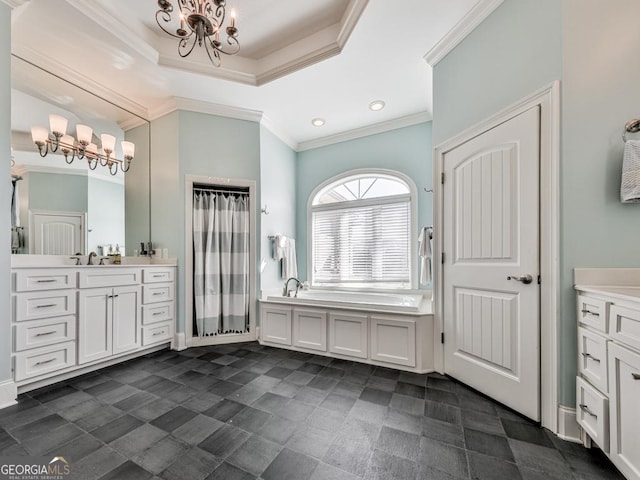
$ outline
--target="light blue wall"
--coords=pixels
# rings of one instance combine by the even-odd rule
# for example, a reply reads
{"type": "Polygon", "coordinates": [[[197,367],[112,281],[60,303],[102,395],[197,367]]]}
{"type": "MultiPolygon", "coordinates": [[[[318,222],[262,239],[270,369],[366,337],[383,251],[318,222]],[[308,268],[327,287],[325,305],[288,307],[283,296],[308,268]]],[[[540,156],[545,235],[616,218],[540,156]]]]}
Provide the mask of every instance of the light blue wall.
{"type": "Polygon", "coordinates": [[[295,237],[296,188],[297,153],[275,136],[267,128],[261,127],[260,132],[260,153],[261,207],[267,206],[268,215],[261,214],[261,225],[260,238],[261,248],[258,266],[263,258],[266,262],[266,266],[260,276],[260,290],[281,289],[283,281],[280,275],[280,267],[279,262],[275,261],[272,254],[273,245],[267,236],[280,234],[295,237]]]}
{"type": "MultiPolygon", "coordinates": [[[[10,363],[11,341],[11,328],[7,314],[10,310],[10,267],[11,263],[10,248],[10,237],[8,233],[11,225],[9,207],[0,211],[0,231],[8,232],[0,237],[0,308],[4,313],[4,319],[0,324],[0,382],[12,378],[10,363]]],[[[0,157],[10,159],[11,149],[11,83],[10,68],[5,67],[10,65],[11,37],[11,10],[5,3],[0,3],[0,64],[5,66],[0,72],[0,157]]],[[[0,198],[4,198],[3,205],[10,205],[11,193],[10,168],[10,161],[0,162],[0,174],[5,180],[0,183],[0,198]]]]}
{"type": "MultiPolygon", "coordinates": [[[[185,175],[193,175],[253,180],[259,185],[260,177],[260,128],[258,123],[192,112],[177,111],[152,122],[151,197],[151,234],[156,248],[168,248],[170,256],[178,259],[177,327],[178,331],[184,332],[184,306],[181,302],[190,300],[185,298],[185,217],[186,213],[185,194],[185,175]]],[[[260,217],[256,215],[258,233],[260,230],[260,217]]],[[[257,198],[260,194],[258,187],[257,198]]]]}
{"type": "MultiPolygon", "coordinates": [[[[123,184],[95,177],[89,177],[87,198],[88,206],[87,224],[88,232],[88,252],[98,251],[98,245],[111,244],[125,247],[125,220],[123,214],[125,210],[124,188],[123,184]]],[[[124,253],[121,247],[120,252],[124,253]]]]}
{"type": "Polygon", "coordinates": [[[572,273],[574,267],[640,267],[640,205],[621,204],[619,199],[623,146],[621,136],[624,124],[629,120],[640,116],[640,91],[637,84],[640,75],[638,19],[640,15],[640,3],[636,0],[619,0],[604,3],[599,0],[563,0],[562,145],[561,180],[561,229],[562,342],[563,404],[573,404],[575,400],[574,378],[576,371],[576,307],[572,273]]]}
{"type": "MultiPolygon", "coordinates": [[[[27,174],[25,181],[29,183],[29,198],[28,210],[38,210],[68,212],[87,212],[88,208],[88,201],[87,197],[88,187],[88,177],[85,175],[72,175],[52,173],[31,172],[27,174]],[[60,192],[66,193],[62,196],[60,192]]],[[[20,213],[27,214],[26,211],[20,213]]]]}
{"type": "MultiPolygon", "coordinates": [[[[357,139],[301,152],[298,155],[298,166],[296,174],[297,191],[296,196],[296,240],[299,278],[307,280],[307,207],[310,194],[318,185],[337,175],[350,170],[362,168],[384,168],[398,171],[407,175],[415,182],[418,192],[418,210],[419,226],[432,226],[432,194],[423,190],[432,188],[432,141],[431,122],[419,124],[357,139]]],[[[415,232],[417,242],[418,231],[415,232]]]]}
{"type": "Polygon", "coordinates": [[[561,74],[561,2],[557,0],[507,0],[495,11],[433,69],[433,138],[435,146],[470,126],[492,115],[523,97],[560,78],[561,74]]]}

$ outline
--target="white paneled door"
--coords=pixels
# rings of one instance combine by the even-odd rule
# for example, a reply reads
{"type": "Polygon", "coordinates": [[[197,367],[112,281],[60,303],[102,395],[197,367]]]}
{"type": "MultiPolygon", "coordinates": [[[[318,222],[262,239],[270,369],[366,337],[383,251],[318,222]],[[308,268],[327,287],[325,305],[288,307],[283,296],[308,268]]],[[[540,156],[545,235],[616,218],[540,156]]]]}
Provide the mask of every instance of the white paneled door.
{"type": "Polygon", "coordinates": [[[539,228],[540,112],[536,106],[447,152],[444,156],[443,204],[444,208],[443,249],[445,253],[443,269],[445,353],[445,372],[453,377],[534,420],[540,420],[540,337],[539,228]]]}

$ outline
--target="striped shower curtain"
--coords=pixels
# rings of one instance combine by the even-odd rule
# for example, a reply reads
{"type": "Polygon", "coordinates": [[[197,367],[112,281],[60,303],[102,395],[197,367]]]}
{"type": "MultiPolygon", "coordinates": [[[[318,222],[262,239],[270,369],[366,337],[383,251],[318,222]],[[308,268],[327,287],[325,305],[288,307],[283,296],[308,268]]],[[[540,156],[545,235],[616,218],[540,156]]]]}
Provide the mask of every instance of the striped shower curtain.
{"type": "Polygon", "coordinates": [[[232,333],[245,333],[249,331],[249,196],[242,192],[227,192],[200,190],[194,188],[193,209],[194,306],[196,330],[198,337],[232,333]]]}

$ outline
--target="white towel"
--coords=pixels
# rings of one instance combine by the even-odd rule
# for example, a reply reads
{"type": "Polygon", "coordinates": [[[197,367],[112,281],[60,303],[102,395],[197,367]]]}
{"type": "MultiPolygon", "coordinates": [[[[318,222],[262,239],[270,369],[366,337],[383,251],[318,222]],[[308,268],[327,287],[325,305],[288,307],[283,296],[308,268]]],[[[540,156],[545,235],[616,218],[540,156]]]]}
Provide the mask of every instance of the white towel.
{"type": "Polygon", "coordinates": [[[297,264],[295,244],[295,239],[281,235],[277,235],[274,240],[274,245],[273,258],[276,260],[281,261],[281,275],[284,280],[292,277],[297,277],[297,264]]]}
{"type": "Polygon", "coordinates": [[[427,227],[423,227],[418,237],[419,245],[419,256],[421,260],[421,268],[420,285],[426,285],[432,283],[432,265],[431,261],[432,257],[431,241],[429,229],[427,227]]]}
{"type": "Polygon", "coordinates": [[[640,203],[640,140],[626,140],[624,147],[624,151],[622,175],[620,196],[622,203],[640,203]]]}
{"type": "Polygon", "coordinates": [[[284,252],[282,260],[282,278],[285,279],[298,276],[297,268],[297,264],[295,244],[295,240],[292,238],[287,238],[286,244],[284,248],[284,252]]]}

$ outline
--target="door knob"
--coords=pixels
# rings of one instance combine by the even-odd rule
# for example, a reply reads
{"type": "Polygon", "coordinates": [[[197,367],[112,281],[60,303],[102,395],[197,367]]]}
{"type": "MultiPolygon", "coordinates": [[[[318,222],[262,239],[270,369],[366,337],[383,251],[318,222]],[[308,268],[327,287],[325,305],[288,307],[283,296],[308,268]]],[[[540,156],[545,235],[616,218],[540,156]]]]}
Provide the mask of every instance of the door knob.
{"type": "Polygon", "coordinates": [[[514,280],[522,282],[524,284],[528,284],[532,283],[533,279],[532,275],[530,274],[524,274],[526,275],[518,276],[509,276],[508,275],[507,280],[514,280]]]}

